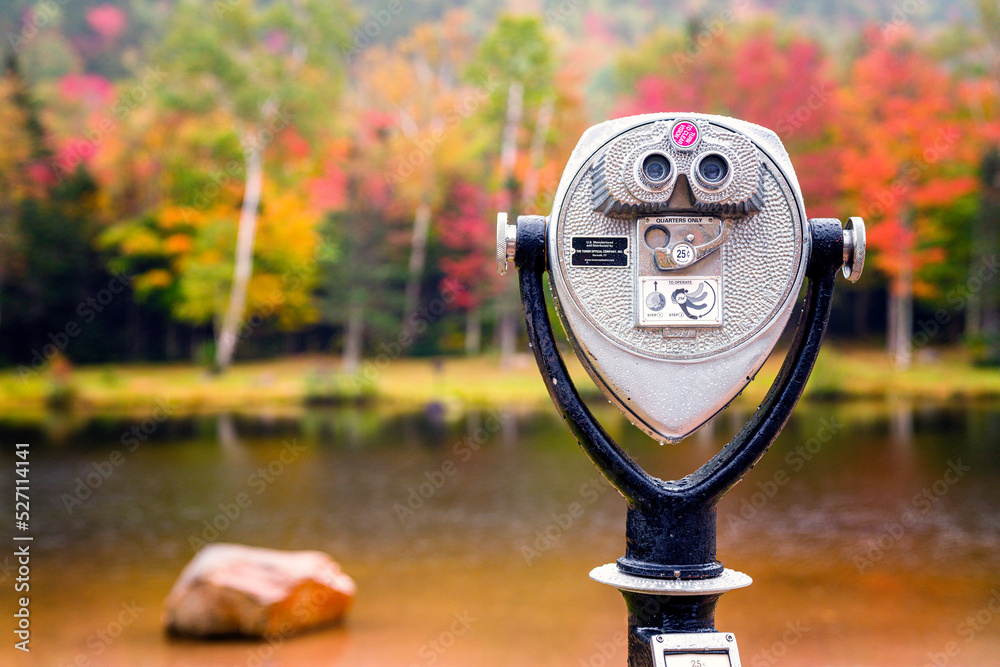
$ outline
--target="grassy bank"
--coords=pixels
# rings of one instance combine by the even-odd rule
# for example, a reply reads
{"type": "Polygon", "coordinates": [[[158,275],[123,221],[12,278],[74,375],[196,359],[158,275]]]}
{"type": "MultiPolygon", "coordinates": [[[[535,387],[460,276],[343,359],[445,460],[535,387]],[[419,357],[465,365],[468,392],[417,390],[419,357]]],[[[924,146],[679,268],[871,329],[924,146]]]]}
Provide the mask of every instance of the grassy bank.
{"type": "MultiPolygon", "coordinates": [[[[316,356],[237,364],[222,375],[211,375],[204,368],[188,364],[87,366],[75,368],[58,378],[46,372],[23,380],[14,368],[0,371],[0,415],[21,416],[44,414],[50,403],[63,403],[77,411],[101,413],[148,413],[160,401],[177,414],[297,406],[310,401],[324,402],[364,395],[371,400],[420,405],[432,400],[444,400],[472,406],[547,403],[548,397],[532,358],[524,354],[505,367],[494,357],[392,360],[382,368],[366,363],[362,383],[340,375],[337,358],[316,356]]],[[[959,349],[924,356],[906,371],[895,370],[887,356],[878,350],[825,347],[806,392],[807,399],[887,398],[892,397],[933,400],[1000,398],[1000,370],[974,367],[959,349]]],[[[780,366],[781,354],[767,361],[758,377],[737,400],[748,405],[757,405],[780,366]]],[[[595,388],[572,356],[569,367],[583,394],[596,394],[595,388]]]]}

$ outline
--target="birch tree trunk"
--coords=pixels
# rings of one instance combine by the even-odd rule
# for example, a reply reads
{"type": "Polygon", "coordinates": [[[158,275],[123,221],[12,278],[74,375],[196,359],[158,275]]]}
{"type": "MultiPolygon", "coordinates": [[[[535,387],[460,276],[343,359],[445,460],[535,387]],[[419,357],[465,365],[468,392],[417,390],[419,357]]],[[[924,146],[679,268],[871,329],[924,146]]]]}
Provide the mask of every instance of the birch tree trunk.
{"type": "Polygon", "coordinates": [[[539,184],[540,172],[544,158],[545,143],[554,113],[554,97],[548,97],[542,104],[538,112],[531,144],[529,151],[529,160],[521,200],[521,208],[526,211],[534,204],[539,192],[539,184]]]}
{"type": "Polygon", "coordinates": [[[364,326],[363,309],[362,303],[351,303],[348,308],[342,364],[342,369],[345,373],[352,374],[356,373],[360,366],[362,353],[364,326]]]}
{"type": "MultiPolygon", "coordinates": [[[[997,226],[997,220],[1000,215],[1000,149],[992,149],[983,160],[983,180],[982,193],[980,201],[979,230],[975,265],[970,268],[970,279],[981,276],[983,271],[996,262],[996,256],[1000,249],[997,226]]],[[[981,316],[981,333],[985,338],[987,349],[987,358],[994,361],[1000,358],[1000,301],[998,294],[996,275],[992,275],[990,279],[984,281],[979,305],[981,316]]]]}
{"type": "Polygon", "coordinates": [[[889,318],[888,326],[889,330],[889,353],[897,369],[907,369],[911,365],[912,359],[913,284],[912,267],[909,262],[906,262],[899,275],[891,284],[889,294],[888,314],[889,318]]]}
{"type": "Polygon", "coordinates": [[[466,315],[465,338],[465,351],[467,355],[472,356],[477,355],[481,352],[482,340],[482,326],[481,311],[479,306],[475,306],[467,311],[466,315]]]}
{"type": "MultiPolygon", "coordinates": [[[[912,358],[913,300],[913,247],[900,247],[901,253],[898,272],[890,282],[888,300],[888,334],[887,338],[888,352],[897,370],[909,368],[912,358]]],[[[901,221],[904,230],[912,229],[914,224],[912,211],[906,211],[901,221]]]]}
{"type": "Polygon", "coordinates": [[[405,290],[404,309],[404,315],[401,330],[401,340],[412,342],[412,337],[416,330],[415,321],[419,304],[421,281],[426,263],[426,251],[431,219],[431,210],[429,204],[421,203],[416,209],[413,229],[411,237],[411,250],[408,268],[408,277],[405,290]]]}
{"type": "MultiPolygon", "coordinates": [[[[508,91],[508,101],[501,150],[501,180],[503,193],[502,208],[510,213],[512,219],[516,219],[516,211],[511,210],[514,200],[514,173],[517,155],[517,135],[520,128],[523,111],[523,85],[516,81],[510,84],[508,91]]],[[[508,362],[516,352],[517,319],[520,313],[516,291],[514,287],[515,281],[505,281],[506,285],[499,299],[499,344],[502,364],[508,362]]]]}
{"type": "MultiPolygon", "coordinates": [[[[982,268],[984,262],[993,261],[998,250],[996,225],[997,215],[1000,210],[1000,142],[985,151],[982,162],[983,176],[980,217],[977,226],[977,240],[970,262],[969,273],[970,278],[982,268]]],[[[994,278],[982,291],[981,297],[977,293],[972,294],[966,307],[966,337],[982,336],[986,344],[986,358],[994,360],[1000,359],[1000,298],[994,278]]],[[[993,82],[1000,81],[1000,4],[993,0],[976,0],[982,32],[991,45],[992,56],[993,82]]],[[[974,109],[976,122],[988,122],[989,116],[986,109],[974,109]]]]}
{"type": "Polygon", "coordinates": [[[237,340],[237,332],[243,317],[246,304],[248,286],[253,272],[253,254],[262,184],[262,148],[257,141],[244,141],[245,151],[246,175],[244,195],[238,224],[233,283],[229,296],[228,304],[217,335],[214,367],[216,372],[223,372],[231,364],[237,340]]]}
{"type": "Polygon", "coordinates": [[[523,86],[519,81],[514,81],[509,85],[506,115],[501,148],[501,170],[502,186],[507,194],[507,206],[513,202],[512,189],[510,182],[513,177],[517,154],[517,135],[520,128],[523,112],[523,86]]]}
{"type": "MultiPolygon", "coordinates": [[[[218,373],[225,371],[232,362],[237,341],[237,333],[243,319],[246,306],[248,287],[253,271],[253,256],[263,177],[262,160],[266,143],[263,139],[264,129],[269,127],[278,114],[280,99],[275,91],[261,105],[256,133],[248,127],[241,133],[246,172],[242,205],[238,222],[233,281],[226,310],[217,331],[214,370],[218,373]]],[[[291,50],[291,60],[287,74],[288,78],[295,78],[305,62],[308,51],[304,43],[295,43],[291,50]]],[[[219,105],[225,108],[232,106],[227,99],[222,99],[219,105]]],[[[298,13],[298,3],[292,3],[292,11],[298,13]]]]}
{"type": "MultiPolygon", "coordinates": [[[[983,331],[982,320],[982,306],[980,294],[975,292],[970,292],[965,305],[964,332],[966,336],[975,339],[982,335],[983,331]]],[[[975,261],[971,261],[969,268],[969,276],[975,271],[975,261]]]]}

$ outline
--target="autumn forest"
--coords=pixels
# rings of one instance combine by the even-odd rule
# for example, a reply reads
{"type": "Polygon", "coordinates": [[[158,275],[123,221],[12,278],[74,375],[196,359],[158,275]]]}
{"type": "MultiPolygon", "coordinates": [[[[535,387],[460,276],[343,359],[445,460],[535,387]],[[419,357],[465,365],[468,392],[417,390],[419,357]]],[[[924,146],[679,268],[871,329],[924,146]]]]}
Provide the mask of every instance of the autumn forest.
{"type": "Polygon", "coordinates": [[[654,111],[686,110],[737,116],[775,130],[792,156],[811,217],[863,216],[868,226],[870,256],[864,282],[840,288],[830,335],[886,349],[894,364],[905,366],[926,349],[961,345],[977,363],[1000,364],[997,270],[1000,208],[1000,13],[985,0],[931,22],[927,2],[902,3],[863,15],[843,11],[812,23],[774,2],[639,4],[619,12],[612,3],[520,2],[501,10],[486,3],[204,0],[83,2],[2,0],[0,115],[0,362],[30,375],[57,364],[187,360],[222,371],[235,360],[317,352],[335,354],[349,372],[369,356],[511,354],[526,347],[515,281],[498,279],[493,258],[496,212],[546,214],[569,153],[587,126],[608,118],[654,111]]]}

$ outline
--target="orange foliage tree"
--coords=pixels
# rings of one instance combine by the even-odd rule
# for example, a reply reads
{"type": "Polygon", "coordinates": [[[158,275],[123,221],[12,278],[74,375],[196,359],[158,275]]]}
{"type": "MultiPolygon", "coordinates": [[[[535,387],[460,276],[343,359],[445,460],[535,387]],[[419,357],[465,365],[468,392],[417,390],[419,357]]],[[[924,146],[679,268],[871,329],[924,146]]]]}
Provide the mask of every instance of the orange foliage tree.
{"type": "Polygon", "coordinates": [[[916,49],[903,33],[888,34],[873,28],[867,32],[865,52],[855,61],[850,74],[850,85],[842,90],[839,101],[844,113],[841,127],[840,182],[854,208],[868,223],[868,242],[875,264],[889,278],[888,350],[897,366],[908,367],[912,354],[913,296],[932,293],[933,286],[919,280],[919,270],[944,258],[936,212],[977,187],[972,171],[978,157],[978,140],[970,110],[962,103],[961,82],[916,49]]]}
{"type": "Polygon", "coordinates": [[[426,326],[420,313],[424,275],[426,271],[435,222],[440,223],[440,213],[449,211],[448,190],[455,175],[475,169],[472,151],[475,142],[467,120],[483,102],[486,93],[467,85],[456,76],[455,64],[471,59],[475,44],[468,21],[470,15],[461,11],[451,11],[438,24],[422,24],[390,48],[371,47],[359,59],[353,70],[359,102],[378,110],[393,122],[386,145],[391,154],[388,177],[396,203],[410,210],[412,216],[402,318],[397,337],[408,342],[402,348],[411,345],[426,326]]]}

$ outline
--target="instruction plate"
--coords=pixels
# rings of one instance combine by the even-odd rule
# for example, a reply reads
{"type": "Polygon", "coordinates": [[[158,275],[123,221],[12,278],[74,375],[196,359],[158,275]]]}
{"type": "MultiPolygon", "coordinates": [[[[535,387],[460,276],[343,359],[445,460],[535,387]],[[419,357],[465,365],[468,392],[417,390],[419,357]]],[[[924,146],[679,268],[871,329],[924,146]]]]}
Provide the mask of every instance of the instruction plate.
{"type": "Polygon", "coordinates": [[[639,326],[652,327],[683,327],[718,326],[722,324],[721,279],[716,276],[689,276],[673,278],[666,278],[662,276],[644,276],[639,278],[639,293],[638,298],[639,326]]]}

